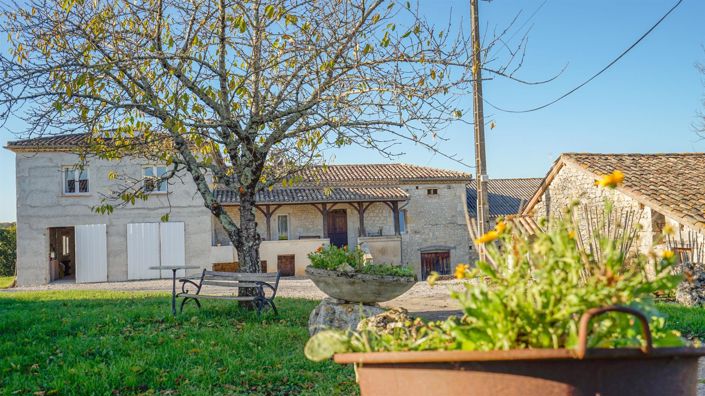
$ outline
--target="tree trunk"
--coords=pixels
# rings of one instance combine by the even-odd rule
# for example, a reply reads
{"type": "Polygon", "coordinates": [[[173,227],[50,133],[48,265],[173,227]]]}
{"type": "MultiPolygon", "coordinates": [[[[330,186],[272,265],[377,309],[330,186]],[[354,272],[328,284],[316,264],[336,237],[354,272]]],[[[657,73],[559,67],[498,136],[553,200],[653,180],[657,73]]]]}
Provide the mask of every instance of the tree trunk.
{"type": "MultiPolygon", "coordinates": [[[[235,243],[238,255],[238,259],[240,267],[240,271],[250,273],[256,273],[261,272],[259,253],[261,238],[257,231],[257,227],[255,215],[255,201],[254,194],[245,191],[240,193],[240,238],[235,243]]],[[[258,289],[251,288],[243,288],[239,289],[239,296],[254,296],[258,289]]],[[[241,306],[252,308],[254,304],[248,303],[241,303],[241,306]]]]}

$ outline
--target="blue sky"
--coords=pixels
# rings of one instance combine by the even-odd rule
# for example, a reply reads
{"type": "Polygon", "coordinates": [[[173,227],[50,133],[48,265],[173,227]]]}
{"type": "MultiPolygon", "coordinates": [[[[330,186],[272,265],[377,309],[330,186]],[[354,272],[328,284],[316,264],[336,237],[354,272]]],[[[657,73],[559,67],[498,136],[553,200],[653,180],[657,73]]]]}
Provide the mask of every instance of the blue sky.
{"type": "MultiPolygon", "coordinates": [[[[699,122],[697,112],[704,110],[705,78],[695,68],[696,62],[705,63],[705,24],[701,21],[705,12],[705,1],[685,0],[679,8],[637,47],[608,71],[574,94],[554,105],[536,112],[520,114],[503,113],[486,107],[486,118],[496,122],[496,128],[487,132],[488,172],[491,178],[516,177],[542,177],[561,152],[682,152],[705,151],[705,145],[695,133],[694,125],[699,122]]],[[[522,78],[540,80],[554,75],[567,65],[565,70],[553,83],[537,86],[525,86],[496,79],[484,83],[485,98],[501,107],[515,109],[531,108],[548,102],[572,88],[603,67],[648,29],[676,1],[620,0],[595,0],[591,1],[549,0],[534,14],[544,1],[496,0],[480,3],[481,28],[502,28],[521,10],[516,27],[522,26],[533,13],[523,29],[531,27],[524,66],[516,75],[522,78]]],[[[15,186],[14,153],[0,149],[0,221],[15,220],[15,186]]],[[[443,132],[448,141],[439,146],[444,152],[457,154],[468,163],[473,163],[472,126],[458,124],[443,132]]],[[[420,0],[421,9],[431,19],[445,24],[449,15],[469,14],[468,0],[420,0]]],[[[408,153],[395,161],[431,166],[475,171],[406,143],[404,150],[408,153]]],[[[334,163],[389,162],[375,153],[351,147],[336,152],[334,163]]],[[[15,137],[5,128],[0,131],[0,146],[15,137]]],[[[10,123],[10,129],[19,129],[21,125],[10,123]]]]}

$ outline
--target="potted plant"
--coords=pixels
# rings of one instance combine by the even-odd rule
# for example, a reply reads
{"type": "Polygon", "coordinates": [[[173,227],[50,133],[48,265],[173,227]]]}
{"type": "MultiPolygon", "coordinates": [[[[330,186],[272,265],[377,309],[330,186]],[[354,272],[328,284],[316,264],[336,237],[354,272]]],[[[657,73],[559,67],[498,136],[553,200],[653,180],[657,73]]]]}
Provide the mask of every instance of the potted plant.
{"type": "MultiPolygon", "coordinates": [[[[567,213],[533,238],[524,238],[513,232],[510,224],[500,222],[494,230],[478,239],[487,249],[489,259],[472,268],[459,264],[455,276],[466,281],[464,290],[450,293],[463,307],[463,317],[428,323],[416,319],[380,330],[362,321],[355,331],[323,331],[311,338],[304,349],[311,360],[333,359],[338,363],[355,365],[362,395],[469,395],[696,395],[698,357],[705,355],[705,348],[693,348],[675,331],[666,329],[664,317],[657,311],[653,298],[655,293],[674,289],[680,280],[673,272],[675,261],[673,252],[639,254],[621,249],[625,244],[606,235],[596,235],[600,249],[588,252],[581,250],[576,240],[578,223],[567,213]]],[[[622,181],[616,172],[608,177],[622,181]]]]}
{"type": "Polygon", "coordinates": [[[396,298],[411,288],[416,282],[415,274],[411,269],[405,266],[398,266],[387,264],[376,264],[365,262],[364,253],[360,248],[348,249],[347,246],[340,248],[334,245],[327,245],[319,248],[308,255],[311,265],[306,268],[306,273],[318,288],[327,295],[336,299],[351,302],[370,304],[387,301],[396,298]]]}

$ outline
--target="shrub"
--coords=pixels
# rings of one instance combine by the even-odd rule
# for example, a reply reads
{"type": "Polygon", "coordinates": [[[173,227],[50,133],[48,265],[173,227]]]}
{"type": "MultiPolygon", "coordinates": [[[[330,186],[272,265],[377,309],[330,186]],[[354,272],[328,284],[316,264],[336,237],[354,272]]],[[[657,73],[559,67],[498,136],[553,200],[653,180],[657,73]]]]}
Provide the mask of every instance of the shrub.
{"type": "Polygon", "coordinates": [[[411,277],[415,277],[415,272],[410,268],[406,266],[401,266],[389,264],[367,264],[360,268],[357,272],[365,274],[374,275],[390,276],[411,277]]]}
{"type": "Polygon", "coordinates": [[[328,270],[335,270],[346,264],[356,269],[361,267],[363,264],[364,253],[361,249],[357,248],[350,250],[345,246],[341,248],[334,245],[320,246],[315,252],[309,253],[308,256],[311,262],[311,267],[328,270]]]}
{"type": "Polygon", "coordinates": [[[8,227],[0,229],[0,276],[11,276],[15,275],[16,255],[16,225],[12,225],[8,227]]]}
{"type": "Polygon", "coordinates": [[[346,247],[340,248],[334,245],[320,246],[315,252],[309,253],[308,257],[313,268],[328,270],[351,270],[357,273],[375,275],[397,276],[408,277],[415,277],[414,271],[406,266],[397,266],[390,264],[367,264],[364,260],[364,252],[358,247],[351,250],[346,247]]]}

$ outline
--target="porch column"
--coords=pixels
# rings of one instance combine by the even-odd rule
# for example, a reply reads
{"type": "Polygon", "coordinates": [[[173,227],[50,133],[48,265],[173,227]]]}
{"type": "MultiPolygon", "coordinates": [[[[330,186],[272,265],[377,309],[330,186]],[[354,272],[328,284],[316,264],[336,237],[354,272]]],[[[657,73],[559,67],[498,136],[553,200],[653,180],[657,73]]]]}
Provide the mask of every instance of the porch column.
{"type": "Polygon", "coordinates": [[[259,205],[255,207],[263,214],[265,218],[266,230],[266,239],[271,241],[271,219],[273,215],[282,205],[277,205],[272,210],[271,205],[264,205],[264,211],[259,205]]]}
{"type": "Polygon", "coordinates": [[[323,238],[328,238],[328,232],[327,228],[328,218],[328,210],[327,205],[326,203],[322,203],[322,207],[321,212],[322,216],[323,236],[323,238]]]}
{"type": "Polygon", "coordinates": [[[361,203],[357,203],[356,208],[358,212],[359,218],[359,236],[363,238],[366,234],[365,230],[364,215],[366,208],[363,203],[359,202],[361,203]]]}
{"type": "Polygon", "coordinates": [[[269,205],[266,205],[265,208],[266,229],[267,240],[271,240],[271,216],[272,216],[269,205]]]}
{"type": "Polygon", "coordinates": [[[399,210],[399,206],[397,201],[393,201],[395,202],[392,202],[392,208],[394,220],[394,225],[395,235],[400,235],[400,227],[399,210]]]}

